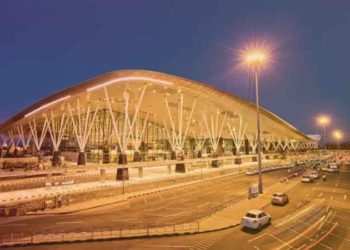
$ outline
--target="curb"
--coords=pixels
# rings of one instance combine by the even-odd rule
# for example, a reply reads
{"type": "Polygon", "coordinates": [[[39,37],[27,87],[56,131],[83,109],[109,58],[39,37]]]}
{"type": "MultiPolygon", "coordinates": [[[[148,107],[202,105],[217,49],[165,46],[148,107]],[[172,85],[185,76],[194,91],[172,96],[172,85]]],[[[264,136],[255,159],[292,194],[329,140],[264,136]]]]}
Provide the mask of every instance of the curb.
{"type": "Polygon", "coordinates": [[[174,236],[191,235],[207,233],[219,231],[231,228],[233,228],[241,224],[240,222],[237,222],[224,227],[212,229],[202,230],[190,232],[178,232],[174,233],[154,234],[155,235],[134,236],[114,237],[98,239],[85,239],[87,240],[81,239],[71,240],[52,242],[47,242],[25,243],[17,243],[6,245],[0,245],[0,248],[21,247],[22,246],[27,247],[25,246],[40,245],[45,245],[64,244],[77,243],[86,242],[107,241],[121,240],[138,239],[157,238],[161,238],[165,237],[174,236]]]}

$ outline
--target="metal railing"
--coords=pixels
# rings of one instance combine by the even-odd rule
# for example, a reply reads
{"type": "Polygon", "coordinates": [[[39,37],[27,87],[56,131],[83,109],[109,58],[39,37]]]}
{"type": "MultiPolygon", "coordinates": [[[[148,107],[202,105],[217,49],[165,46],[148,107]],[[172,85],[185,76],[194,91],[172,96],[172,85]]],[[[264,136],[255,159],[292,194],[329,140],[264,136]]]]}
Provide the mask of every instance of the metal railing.
{"type": "Polygon", "coordinates": [[[78,229],[67,231],[62,229],[58,230],[44,230],[35,232],[25,233],[24,232],[3,234],[0,235],[0,246],[4,246],[25,245],[30,244],[51,243],[94,240],[113,239],[131,238],[138,237],[145,237],[165,235],[172,235],[190,233],[195,233],[200,231],[200,225],[198,221],[189,223],[177,224],[164,226],[136,228],[118,229],[120,228],[107,227],[95,229],[78,229]]]}

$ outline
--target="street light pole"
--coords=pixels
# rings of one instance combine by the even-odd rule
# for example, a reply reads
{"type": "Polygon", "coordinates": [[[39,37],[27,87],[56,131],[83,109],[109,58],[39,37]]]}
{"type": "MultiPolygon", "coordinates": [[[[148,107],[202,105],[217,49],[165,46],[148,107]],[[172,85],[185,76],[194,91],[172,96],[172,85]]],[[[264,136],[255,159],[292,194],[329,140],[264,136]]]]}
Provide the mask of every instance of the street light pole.
{"type": "Polygon", "coordinates": [[[326,128],[327,127],[323,126],[323,130],[324,142],[324,149],[326,150],[327,149],[326,142],[326,128]]]}
{"type": "Polygon", "coordinates": [[[318,125],[322,127],[323,131],[323,140],[322,140],[324,144],[324,150],[328,149],[327,148],[326,143],[326,128],[331,122],[331,120],[329,116],[327,115],[320,115],[317,119],[317,121],[318,125]]]}
{"type": "Polygon", "coordinates": [[[263,51],[256,49],[253,51],[251,51],[246,54],[245,60],[248,66],[250,66],[254,73],[255,86],[256,102],[257,124],[257,135],[258,167],[258,190],[261,195],[263,193],[262,172],[262,152],[260,124],[260,115],[259,92],[259,69],[260,71],[262,65],[268,63],[268,58],[266,53],[262,50],[263,51]]]}
{"type": "Polygon", "coordinates": [[[255,77],[255,81],[256,97],[256,102],[257,122],[257,140],[258,160],[258,185],[259,193],[261,194],[263,193],[262,174],[262,166],[261,147],[260,128],[260,113],[259,94],[259,90],[258,71],[258,67],[256,64],[254,68],[255,77]]]}

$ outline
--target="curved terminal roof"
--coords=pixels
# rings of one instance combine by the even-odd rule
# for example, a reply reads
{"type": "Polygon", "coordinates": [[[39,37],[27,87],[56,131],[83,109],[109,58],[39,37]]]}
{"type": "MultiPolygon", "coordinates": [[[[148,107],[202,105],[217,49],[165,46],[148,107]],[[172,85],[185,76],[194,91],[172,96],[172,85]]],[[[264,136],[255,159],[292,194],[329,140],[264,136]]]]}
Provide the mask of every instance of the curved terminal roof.
{"type": "MultiPolygon", "coordinates": [[[[237,96],[227,93],[205,84],[184,78],[168,74],[158,72],[142,70],[121,70],[110,72],[96,77],[70,87],[54,94],[35,103],[12,117],[1,125],[1,130],[5,131],[21,124],[26,126],[30,120],[34,119],[39,120],[43,118],[44,114],[52,111],[56,114],[66,112],[66,103],[76,104],[76,98],[79,98],[81,107],[86,107],[88,102],[93,106],[98,104],[99,108],[108,107],[104,90],[106,88],[112,103],[113,109],[124,113],[123,102],[123,93],[127,88],[130,94],[130,112],[132,113],[143,87],[147,84],[146,91],[140,109],[140,115],[149,113],[149,120],[163,125],[164,119],[168,124],[169,120],[167,110],[165,103],[165,97],[167,98],[173,117],[177,118],[180,93],[183,93],[184,99],[184,117],[191,112],[192,104],[196,98],[196,103],[192,119],[193,128],[203,126],[203,131],[206,131],[203,122],[203,116],[207,117],[209,122],[219,111],[219,115],[218,123],[223,120],[224,114],[227,113],[227,121],[237,127],[242,119],[244,125],[247,124],[247,134],[255,135],[256,127],[256,108],[254,104],[237,96]]],[[[266,109],[261,108],[261,124],[263,137],[268,136],[281,139],[285,138],[299,140],[311,140],[306,135],[284,120],[266,109]]],[[[230,136],[227,126],[225,126],[222,136],[229,138],[230,136]]]]}

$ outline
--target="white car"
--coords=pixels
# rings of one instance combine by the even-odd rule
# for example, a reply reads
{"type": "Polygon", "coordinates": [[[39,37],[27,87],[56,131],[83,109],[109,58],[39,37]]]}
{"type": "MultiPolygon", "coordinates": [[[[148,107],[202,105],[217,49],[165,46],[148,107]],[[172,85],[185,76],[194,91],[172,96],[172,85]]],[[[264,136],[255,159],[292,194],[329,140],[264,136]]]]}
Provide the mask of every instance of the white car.
{"type": "Polygon", "coordinates": [[[288,195],[284,193],[274,193],[271,200],[272,205],[284,205],[288,203],[289,201],[288,195]]]}
{"type": "Polygon", "coordinates": [[[319,173],[315,171],[314,171],[310,173],[310,176],[314,179],[319,179],[320,177],[319,173]]]}
{"type": "Polygon", "coordinates": [[[251,210],[246,213],[246,214],[242,219],[242,223],[243,227],[247,228],[256,229],[262,229],[263,226],[270,224],[271,220],[271,216],[261,210],[251,210]]]}
{"type": "Polygon", "coordinates": [[[328,167],[325,166],[320,169],[324,172],[328,172],[328,167]]]}
{"type": "Polygon", "coordinates": [[[338,169],[339,167],[337,163],[329,163],[329,168],[334,169],[338,169]]]}
{"type": "Polygon", "coordinates": [[[310,183],[314,181],[312,177],[309,175],[304,175],[303,177],[302,175],[302,180],[301,181],[305,183],[310,183]]]}
{"type": "Polygon", "coordinates": [[[336,173],[340,172],[338,168],[329,168],[328,167],[327,172],[332,173],[336,173]]]}

